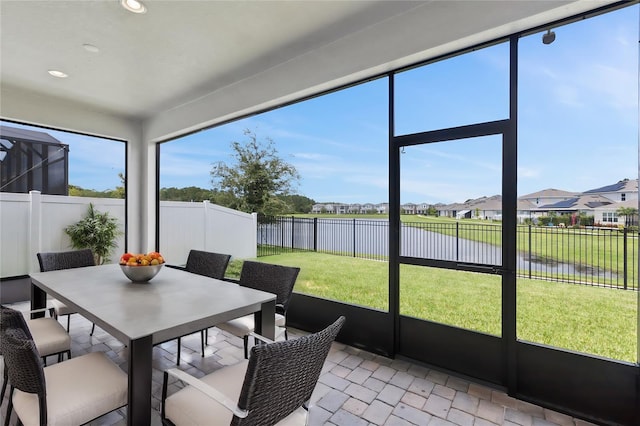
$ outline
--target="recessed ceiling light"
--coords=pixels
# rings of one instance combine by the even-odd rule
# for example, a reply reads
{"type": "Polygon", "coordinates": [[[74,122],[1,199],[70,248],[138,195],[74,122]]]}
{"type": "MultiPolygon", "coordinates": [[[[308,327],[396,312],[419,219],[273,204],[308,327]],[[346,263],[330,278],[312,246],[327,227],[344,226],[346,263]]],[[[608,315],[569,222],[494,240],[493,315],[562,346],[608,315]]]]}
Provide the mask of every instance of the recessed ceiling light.
{"type": "Polygon", "coordinates": [[[137,13],[141,14],[146,12],[146,8],[142,2],[135,0],[121,0],[121,5],[130,12],[137,13]]]}
{"type": "Polygon", "coordinates": [[[93,45],[89,44],[84,44],[82,45],[85,50],[92,53],[97,53],[99,52],[99,48],[93,45]]]}
{"type": "Polygon", "coordinates": [[[52,76],[59,78],[67,78],[68,76],[68,74],[58,70],[48,70],[48,73],[52,76]]]}

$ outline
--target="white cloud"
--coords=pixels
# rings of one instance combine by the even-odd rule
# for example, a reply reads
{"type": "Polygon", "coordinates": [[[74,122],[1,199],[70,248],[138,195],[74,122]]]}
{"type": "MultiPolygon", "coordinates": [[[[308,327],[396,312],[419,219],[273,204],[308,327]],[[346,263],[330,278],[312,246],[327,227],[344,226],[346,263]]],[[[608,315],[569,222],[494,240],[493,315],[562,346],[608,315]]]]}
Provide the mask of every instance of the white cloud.
{"type": "Polygon", "coordinates": [[[292,154],[294,158],[303,160],[322,161],[327,161],[335,159],[335,157],[326,154],[318,153],[302,152],[298,152],[300,153],[294,153],[292,154]]]}

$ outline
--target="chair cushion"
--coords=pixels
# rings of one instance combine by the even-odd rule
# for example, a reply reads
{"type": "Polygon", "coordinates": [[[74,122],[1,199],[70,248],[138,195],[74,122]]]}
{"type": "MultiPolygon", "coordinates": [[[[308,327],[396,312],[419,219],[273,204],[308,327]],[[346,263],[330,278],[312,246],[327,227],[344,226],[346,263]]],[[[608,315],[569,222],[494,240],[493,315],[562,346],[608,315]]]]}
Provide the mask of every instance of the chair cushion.
{"type": "MultiPolygon", "coordinates": [[[[199,425],[203,426],[224,425],[229,425],[233,417],[232,413],[219,403],[191,386],[186,387],[167,397],[165,404],[165,416],[177,426],[185,425],[199,425]]],[[[246,372],[248,361],[245,360],[237,364],[219,369],[200,379],[225,395],[232,401],[237,402],[240,394],[246,372]]],[[[278,426],[289,426],[305,424],[306,410],[300,407],[286,418],[279,422],[278,426]]]]}
{"type": "MultiPolygon", "coordinates": [[[[223,406],[189,385],[179,391],[167,397],[165,404],[165,414],[176,426],[185,425],[210,425],[215,418],[215,424],[229,425],[233,417],[232,413],[223,406]]],[[[247,367],[248,362],[246,360],[232,366],[221,368],[202,378],[200,380],[214,387],[234,402],[238,401],[247,367]]]]}
{"type": "MultiPolygon", "coordinates": [[[[253,331],[255,327],[254,320],[254,315],[249,315],[231,320],[225,323],[219,324],[216,326],[219,328],[237,336],[243,336],[253,331]]],[[[279,327],[284,327],[286,322],[285,316],[275,313],[275,325],[279,327]]]]}
{"type": "Polygon", "coordinates": [[[52,318],[37,318],[39,319],[27,320],[27,325],[35,343],[40,356],[46,356],[70,350],[71,338],[62,325],[56,320],[52,318]]]}
{"type": "MultiPolygon", "coordinates": [[[[59,363],[44,368],[47,391],[48,421],[48,426],[61,425],[77,425],[85,423],[127,404],[127,388],[128,384],[127,375],[102,352],[94,352],[59,363]]],[[[37,395],[20,392],[16,388],[13,399],[14,409],[25,426],[39,425],[39,409],[37,395]]]]}
{"type": "Polygon", "coordinates": [[[58,316],[68,315],[76,313],[75,310],[72,309],[62,302],[58,300],[55,299],[51,301],[51,304],[55,311],[58,316]]]}

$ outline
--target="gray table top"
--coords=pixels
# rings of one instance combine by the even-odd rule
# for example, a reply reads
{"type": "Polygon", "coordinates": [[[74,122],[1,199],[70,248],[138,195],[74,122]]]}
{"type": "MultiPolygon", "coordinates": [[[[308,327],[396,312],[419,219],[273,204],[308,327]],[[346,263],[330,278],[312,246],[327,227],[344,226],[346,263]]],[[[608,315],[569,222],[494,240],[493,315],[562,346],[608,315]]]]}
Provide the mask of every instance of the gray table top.
{"type": "Polygon", "coordinates": [[[123,273],[118,265],[97,266],[29,274],[33,283],[53,297],[76,309],[81,314],[122,341],[132,340],[151,335],[154,344],[189,334],[231,319],[258,311],[265,302],[275,301],[275,295],[257,290],[241,287],[236,284],[210,278],[171,268],[165,266],[149,283],[132,283],[123,273]]]}

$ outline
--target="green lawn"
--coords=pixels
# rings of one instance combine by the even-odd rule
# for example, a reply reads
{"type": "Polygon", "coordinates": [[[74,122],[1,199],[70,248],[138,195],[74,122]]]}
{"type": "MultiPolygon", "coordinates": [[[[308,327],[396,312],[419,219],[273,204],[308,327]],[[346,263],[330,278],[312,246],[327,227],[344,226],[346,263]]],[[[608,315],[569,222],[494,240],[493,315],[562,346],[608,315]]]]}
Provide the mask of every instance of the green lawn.
{"type": "MultiPolygon", "coordinates": [[[[518,279],[517,328],[520,339],[626,361],[637,362],[637,292],[525,279],[518,279]]],[[[400,299],[402,315],[421,318],[496,335],[501,335],[501,301],[500,280],[499,276],[406,265],[401,265],[400,276],[401,295],[400,299]]],[[[320,297],[388,311],[388,263],[326,254],[303,252],[260,257],[259,261],[302,267],[294,291],[320,297]]],[[[237,276],[240,269],[238,260],[230,266],[231,275],[237,276]]]]}

